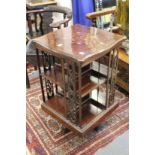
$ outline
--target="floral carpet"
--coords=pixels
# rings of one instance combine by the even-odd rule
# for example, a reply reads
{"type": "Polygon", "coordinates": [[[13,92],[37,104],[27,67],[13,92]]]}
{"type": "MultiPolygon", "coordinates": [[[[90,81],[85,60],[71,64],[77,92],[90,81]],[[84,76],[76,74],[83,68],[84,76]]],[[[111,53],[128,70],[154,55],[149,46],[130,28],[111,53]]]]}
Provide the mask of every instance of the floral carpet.
{"type": "Polygon", "coordinates": [[[100,124],[97,130],[93,130],[89,132],[82,137],[80,137],[76,134],[70,131],[64,133],[62,126],[57,120],[53,118],[49,115],[42,111],[41,107],[42,99],[40,86],[38,78],[31,81],[31,88],[27,90],[27,97],[26,120],[26,141],[27,147],[29,151],[32,155],[92,155],[100,148],[105,146],[111,142],[117,137],[124,133],[124,132],[128,130],[129,126],[128,109],[129,102],[127,97],[121,93],[117,91],[116,94],[116,100],[119,101],[119,105],[117,109],[108,117],[100,124]]]}

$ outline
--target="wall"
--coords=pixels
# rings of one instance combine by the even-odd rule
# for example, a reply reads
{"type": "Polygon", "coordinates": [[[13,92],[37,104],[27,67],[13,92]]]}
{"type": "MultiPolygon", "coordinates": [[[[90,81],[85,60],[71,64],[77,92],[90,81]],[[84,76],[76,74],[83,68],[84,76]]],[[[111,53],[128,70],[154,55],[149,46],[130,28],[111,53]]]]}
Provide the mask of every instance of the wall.
{"type": "Polygon", "coordinates": [[[71,9],[72,9],[72,0],[57,0],[57,4],[61,6],[67,7],[71,9]]]}

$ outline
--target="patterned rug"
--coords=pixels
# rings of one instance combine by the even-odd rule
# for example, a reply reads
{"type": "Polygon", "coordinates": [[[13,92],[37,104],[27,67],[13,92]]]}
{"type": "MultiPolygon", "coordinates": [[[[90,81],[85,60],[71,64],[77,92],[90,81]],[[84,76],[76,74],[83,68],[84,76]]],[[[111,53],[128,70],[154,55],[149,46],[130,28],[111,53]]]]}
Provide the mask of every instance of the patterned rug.
{"type": "Polygon", "coordinates": [[[64,130],[62,130],[62,125],[57,120],[53,118],[49,115],[42,111],[41,107],[42,99],[40,86],[38,78],[31,81],[31,88],[27,90],[27,109],[26,114],[27,112],[26,119],[26,141],[27,147],[29,151],[32,155],[91,155],[95,153],[98,149],[105,146],[111,142],[117,137],[127,131],[129,127],[128,108],[128,98],[120,92],[116,92],[116,98],[119,102],[119,107],[103,122],[99,126],[98,130],[94,130],[87,133],[84,137],[80,137],[71,131],[64,133],[64,130]]]}

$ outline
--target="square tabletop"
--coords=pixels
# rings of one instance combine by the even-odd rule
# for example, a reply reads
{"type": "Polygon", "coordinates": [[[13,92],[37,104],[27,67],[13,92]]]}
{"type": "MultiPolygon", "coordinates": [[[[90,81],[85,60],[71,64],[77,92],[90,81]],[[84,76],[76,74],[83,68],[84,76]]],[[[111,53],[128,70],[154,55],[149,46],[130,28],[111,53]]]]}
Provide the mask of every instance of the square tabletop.
{"type": "Polygon", "coordinates": [[[112,49],[117,48],[126,38],[127,37],[123,36],[109,32],[93,27],[89,27],[77,24],[72,26],[60,29],[42,36],[34,39],[32,40],[36,48],[39,48],[52,54],[57,55],[61,57],[68,57],[73,59],[76,61],[83,63],[86,61],[94,60],[99,58],[108,53],[112,49]]]}
{"type": "Polygon", "coordinates": [[[32,9],[36,9],[38,7],[44,7],[44,6],[57,4],[56,0],[26,0],[26,4],[27,8],[32,9]]]}

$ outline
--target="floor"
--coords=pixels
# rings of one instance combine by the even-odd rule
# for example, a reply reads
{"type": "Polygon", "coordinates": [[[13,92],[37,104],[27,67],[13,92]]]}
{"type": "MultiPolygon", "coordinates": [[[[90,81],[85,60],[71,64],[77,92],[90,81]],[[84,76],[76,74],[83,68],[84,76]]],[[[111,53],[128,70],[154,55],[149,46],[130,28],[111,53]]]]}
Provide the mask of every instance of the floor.
{"type": "Polygon", "coordinates": [[[117,138],[111,143],[109,144],[105,147],[98,150],[95,154],[96,155],[129,155],[129,131],[126,132],[117,138]]]}

